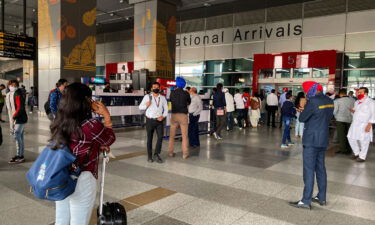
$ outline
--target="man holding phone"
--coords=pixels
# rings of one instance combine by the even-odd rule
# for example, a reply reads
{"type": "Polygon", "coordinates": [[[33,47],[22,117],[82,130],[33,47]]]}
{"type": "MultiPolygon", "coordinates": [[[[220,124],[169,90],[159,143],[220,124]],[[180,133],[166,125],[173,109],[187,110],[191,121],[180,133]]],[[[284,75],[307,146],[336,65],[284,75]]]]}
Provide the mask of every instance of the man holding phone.
{"type": "Polygon", "coordinates": [[[147,139],[148,162],[152,163],[154,160],[159,163],[163,162],[160,156],[162,144],[164,120],[168,115],[168,104],[166,98],[160,94],[160,85],[158,82],[154,82],[151,89],[152,93],[148,95],[145,95],[139,107],[140,110],[145,110],[146,121],[147,139]],[[157,141],[154,154],[153,156],[152,152],[152,146],[153,136],[155,129],[157,134],[157,141]]]}

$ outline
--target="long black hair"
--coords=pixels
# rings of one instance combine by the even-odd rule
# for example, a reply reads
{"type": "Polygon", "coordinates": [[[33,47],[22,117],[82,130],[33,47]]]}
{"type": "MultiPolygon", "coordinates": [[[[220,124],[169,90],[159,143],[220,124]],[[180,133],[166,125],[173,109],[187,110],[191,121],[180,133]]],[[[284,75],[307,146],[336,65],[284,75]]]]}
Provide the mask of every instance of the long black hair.
{"type": "Polygon", "coordinates": [[[300,107],[300,102],[301,98],[305,98],[305,93],[303,92],[299,92],[297,95],[296,99],[295,100],[295,107],[298,107],[296,108],[300,107]]]}
{"type": "Polygon", "coordinates": [[[56,149],[64,145],[68,145],[73,135],[74,137],[80,137],[82,133],[80,128],[83,121],[92,118],[91,103],[90,98],[91,100],[92,93],[89,87],[80,83],[72,83],[66,87],[62,98],[59,104],[57,116],[50,126],[51,134],[51,143],[53,148],[56,149]]]}

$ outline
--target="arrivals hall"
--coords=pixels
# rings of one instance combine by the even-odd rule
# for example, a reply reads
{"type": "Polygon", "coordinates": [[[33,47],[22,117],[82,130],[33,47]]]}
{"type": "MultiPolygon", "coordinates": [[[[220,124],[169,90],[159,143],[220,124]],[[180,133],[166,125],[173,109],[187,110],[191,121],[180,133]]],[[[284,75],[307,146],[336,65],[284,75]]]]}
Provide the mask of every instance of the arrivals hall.
{"type": "Polygon", "coordinates": [[[295,225],[375,225],[375,146],[373,142],[375,115],[375,0],[0,0],[0,225],[295,225]]]}

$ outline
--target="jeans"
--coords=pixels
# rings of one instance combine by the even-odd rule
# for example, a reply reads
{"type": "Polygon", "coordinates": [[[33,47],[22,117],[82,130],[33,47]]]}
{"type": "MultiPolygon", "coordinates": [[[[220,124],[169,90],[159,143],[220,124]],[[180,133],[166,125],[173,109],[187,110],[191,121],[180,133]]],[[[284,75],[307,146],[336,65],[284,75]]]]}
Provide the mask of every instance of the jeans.
{"type": "Polygon", "coordinates": [[[76,188],[74,193],[65,199],[61,201],[56,201],[56,220],[55,225],[86,225],[89,223],[96,196],[96,180],[90,171],[83,171],[80,175],[78,179],[76,188]]]}
{"type": "Polygon", "coordinates": [[[296,119],[295,132],[295,136],[301,136],[302,138],[303,134],[304,128],[304,123],[300,122],[299,119],[299,118],[296,119]]]}
{"type": "Polygon", "coordinates": [[[286,141],[291,142],[290,131],[290,126],[292,119],[292,118],[285,116],[284,117],[283,115],[282,120],[284,124],[284,130],[282,138],[282,144],[287,144],[286,141]]]}
{"type": "Polygon", "coordinates": [[[189,125],[188,129],[189,145],[192,146],[200,146],[199,135],[199,121],[200,115],[194,116],[193,114],[189,114],[189,125]]]}
{"type": "Polygon", "coordinates": [[[243,128],[243,124],[242,120],[244,119],[245,109],[236,109],[237,117],[237,122],[239,127],[243,128]]]}
{"type": "Polygon", "coordinates": [[[233,112],[228,112],[226,113],[227,119],[227,126],[229,130],[232,130],[234,126],[234,121],[233,112]]]}
{"type": "Polygon", "coordinates": [[[13,135],[16,142],[17,154],[16,154],[17,156],[22,157],[24,156],[24,132],[25,124],[15,124],[14,127],[13,135]]]}
{"type": "Polygon", "coordinates": [[[304,146],[303,153],[303,174],[304,186],[303,197],[302,202],[305,204],[310,205],[312,196],[313,195],[315,174],[316,174],[316,178],[319,192],[317,196],[320,201],[326,201],[327,177],[325,165],[325,158],[326,148],[318,148],[310,146],[304,146]]]}
{"type": "Polygon", "coordinates": [[[146,120],[147,140],[147,145],[148,157],[152,157],[152,144],[153,140],[154,132],[156,129],[157,137],[157,141],[155,149],[155,154],[160,154],[162,145],[163,133],[163,121],[159,121],[150,119],[147,118],[146,120]]]}

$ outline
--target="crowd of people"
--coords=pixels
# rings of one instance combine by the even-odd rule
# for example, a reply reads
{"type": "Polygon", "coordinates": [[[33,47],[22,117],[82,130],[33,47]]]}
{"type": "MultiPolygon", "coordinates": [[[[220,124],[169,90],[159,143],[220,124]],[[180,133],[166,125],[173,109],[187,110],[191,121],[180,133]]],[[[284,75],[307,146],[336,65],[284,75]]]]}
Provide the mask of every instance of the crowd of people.
{"type": "MultiPolygon", "coordinates": [[[[369,90],[364,87],[358,88],[356,96],[342,88],[335,97],[324,95],[322,86],[315,82],[304,82],[303,91],[294,96],[292,92],[285,88],[279,97],[274,89],[266,97],[257,93],[250,94],[246,89],[242,94],[237,88],[234,97],[220,82],[213,91],[211,104],[213,115],[213,137],[218,140],[223,139],[223,132],[232,130],[237,126],[240,130],[246,127],[257,128],[261,123],[276,128],[276,113],[280,112],[279,122],[283,129],[280,148],[285,149],[294,144],[291,137],[291,125],[294,124],[296,138],[302,138],[303,148],[303,175],[305,185],[302,200],[288,203],[293,207],[311,209],[311,203],[326,205],[327,176],[325,166],[325,153],[329,143],[329,127],[335,122],[339,147],[337,153],[350,154],[352,158],[358,162],[365,162],[369,146],[373,139],[372,127],[375,122],[375,102],[368,96],[369,90]],[[318,194],[313,196],[315,176],[318,184],[318,194]]],[[[51,148],[59,149],[63,146],[69,146],[81,170],[74,193],[62,201],[56,201],[56,224],[87,224],[95,201],[99,154],[103,151],[109,151],[116,138],[113,130],[110,114],[104,103],[93,101],[91,89],[80,83],[69,84],[67,80],[60,78],[44,106],[51,122],[51,148]],[[103,118],[102,122],[92,117],[94,112],[103,118]]],[[[167,117],[171,111],[168,150],[168,157],[175,157],[175,140],[178,128],[180,128],[182,142],[181,147],[183,160],[189,158],[189,148],[200,148],[199,133],[200,115],[203,109],[203,102],[196,87],[186,88],[186,81],[179,76],[176,80],[176,87],[170,94],[170,108],[166,97],[161,94],[161,85],[157,82],[153,83],[149,94],[145,95],[139,107],[146,117],[147,145],[147,162],[163,163],[161,152],[167,117]],[[156,130],[157,137],[156,145],[153,149],[153,137],[156,130]]],[[[0,89],[9,88],[8,93],[0,99],[0,107],[5,104],[8,110],[11,131],[16,142],[16,154],[8,163],[24,163],[24,129],[28,119],[26,107],[26,95],[17,80],[11,80],[7,87],[0,85],[0,89]]]]}

